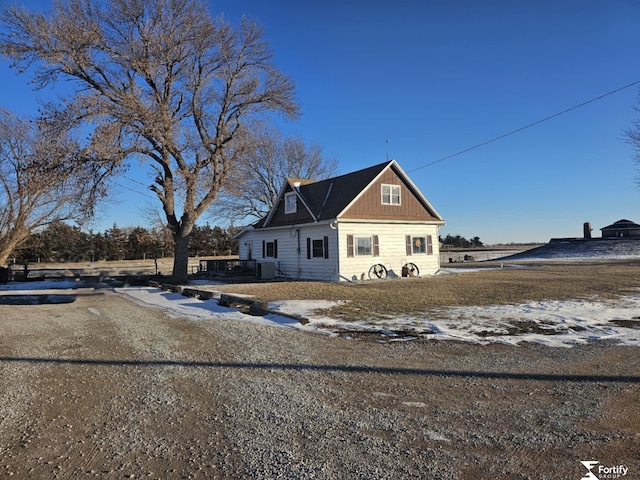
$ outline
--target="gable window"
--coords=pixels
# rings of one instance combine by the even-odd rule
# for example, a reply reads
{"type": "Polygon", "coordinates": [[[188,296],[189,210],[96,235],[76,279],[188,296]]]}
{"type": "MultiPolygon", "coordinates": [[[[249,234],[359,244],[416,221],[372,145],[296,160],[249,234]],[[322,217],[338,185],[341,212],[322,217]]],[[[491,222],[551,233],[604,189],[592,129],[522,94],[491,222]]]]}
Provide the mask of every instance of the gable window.
{"type": "Polygon", "coordinates": [[[420,236],[412,236],[406,235],[406,255],[416,255],[425,254],[432,255],[433,253],[432,235],[420,236]]]}
{"type": "Polygon", "coordinates": [[[297,201],[296,194],[295,192],[292,192],[285,194],[285,214],[293,214],[297,212],[297,201]]]}
{"type": "Polygon", "coordinates": [[[400,185],[396,185],[382,184],[381,188],[382,204],[385,205],[401,205],[401,194],[400,185]]]}

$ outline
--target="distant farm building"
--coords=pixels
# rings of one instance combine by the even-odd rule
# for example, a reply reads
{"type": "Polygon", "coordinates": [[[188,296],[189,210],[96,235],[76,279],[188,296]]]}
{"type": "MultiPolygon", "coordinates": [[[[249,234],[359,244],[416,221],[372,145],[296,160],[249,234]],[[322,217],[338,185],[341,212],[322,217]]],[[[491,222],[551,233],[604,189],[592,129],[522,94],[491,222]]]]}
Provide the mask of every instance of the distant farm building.
{"type": "Polygon", "coordinates": [[[620,237],[629,238],[640,238],[640,225],[626,219],[622,219],[618,221],[601,229],[603,239],[604,238],[620,237]]]}

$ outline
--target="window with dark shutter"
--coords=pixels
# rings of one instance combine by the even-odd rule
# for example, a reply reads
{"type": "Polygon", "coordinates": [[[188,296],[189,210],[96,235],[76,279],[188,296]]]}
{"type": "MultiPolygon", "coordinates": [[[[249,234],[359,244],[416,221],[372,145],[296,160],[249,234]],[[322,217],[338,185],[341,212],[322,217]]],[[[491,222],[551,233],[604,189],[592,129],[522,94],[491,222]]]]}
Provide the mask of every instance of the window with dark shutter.
{"type": "Polygon", "coordinates": [[[266,253],[265,257],[274,258],[275,256],[275,243],[273,242],[266,242],[266,253]]]}
{"type": "Polygon", "coordinates": [[[427,235],[427,254],[432,255],[433,253],[433,246],[432,237],[431,235],[427,235]]]}
{"type": "Polygon", "coordinates": [[[373,256],[378,256],[380,255],[379,250],[379,242],[378,235],[374,235],[372,236],[373,242],[373,256]]]}
{"type": "Polygon", "coordinates": [[[277,245],[278,247],[277,239],[275,239],[273,243],[273,257],[276,258],[278,257],[278,250],[277,245]]]}
{"type": "Polygon", "coordinates": [[[306,244],[307,246],[307,259],[323,258],[328,259],[329,257],[329,246],[328,237],[326,236],[321,239],[315,239],[307,238],[306,244]]]}
{"type": "Polygon", "coordinates": [[[411,256],[412,254],[412,242],[410,234],[405,236],[406,248],[406,254],[407,256],[411,256]]]}

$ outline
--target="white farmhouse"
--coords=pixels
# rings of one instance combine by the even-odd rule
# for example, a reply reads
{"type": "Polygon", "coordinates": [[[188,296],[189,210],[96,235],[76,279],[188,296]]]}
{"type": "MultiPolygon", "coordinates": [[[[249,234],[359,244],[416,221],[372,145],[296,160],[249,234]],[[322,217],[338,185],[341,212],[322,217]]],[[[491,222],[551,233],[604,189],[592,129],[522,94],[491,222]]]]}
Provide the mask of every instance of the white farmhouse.
{"type": "Polygon", "coordinates": [[[395,161],[391,160],[359,171],[321,181],[287,179],[281,189],[275,205],[268,215],[238,234],[240,260],[256,260],[262,278],[280,277],[332,281],[346,281],[397,276],[412,276],[433,274],[440,268],[438,230],[445,221],[395,161]]]}

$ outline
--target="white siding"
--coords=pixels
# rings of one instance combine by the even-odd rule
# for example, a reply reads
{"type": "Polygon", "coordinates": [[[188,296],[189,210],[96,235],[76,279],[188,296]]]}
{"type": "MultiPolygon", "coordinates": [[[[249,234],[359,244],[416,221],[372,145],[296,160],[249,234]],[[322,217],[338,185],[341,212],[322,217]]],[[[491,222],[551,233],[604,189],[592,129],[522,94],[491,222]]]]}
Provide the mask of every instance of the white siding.
{"type": "Polygon", "coordinates": [[[240,238],[239,258],[248,259],[249,244],[252,246],[252,258],[259,262],[274,262],[276,266],[276,276],[295,279],[338,281],[338,262],[337,231],[331,228],[326,223],[317,225],[271,229],[261,229],[249,231],[240,238]],[[325,236],[327,240],[327,250],[328,258],[324,258],[324,252],[322,258],[307,258],[307,238],[312,244],[313,240],[322,240],[324,246],[325,236]],[[263,251],[262,242],[272,242],[277,240],[277,257],[263,257],[263,251]]]}
{"type": "Polygon", "coordinates": [[[255,230],[249,231],[240,238],[240,259],[248,259],[249,245],[252,249],[252,258],[259,262],[274,262],[277,268],[276,275],[284,278],[333,281],[347,281],[367,279],[369,270],[374,264],[383,264],[387,270],[389,277],[401,277],[403,265],[413,262],[418,268],[421,276],[433,275],[440,268],[438,230],[438,225],[395,223],[365,223],[340,221],[335,229],[326,224],[318,224],[306,226],[255,230]],[[349,257],[347,253],[347,235],[358,237],[378,237],[379,256],[370,255],[349,257]],[[407,255],[406,244],[406,236],[417,237],[432,237],[432,253],[415,254],[407,255]],[[307,239],[323,240],[326,236],[328,241],[328,258],[307,258],[307,239]],[[277,239],[277,258],[263,257],[262,241],[272,242],[277,239]]]}
{"type": "Polygon", "coordinates": [[[440,268],[439,253],[438,225],[392,223],[351,223],[339,222],[338,227],[339,269],[342,278],[352,280],[368,279],[369,269],[375,264],[381,264],[386,267],[389,277],[402,275],[402,267],[408,263],[414,263],[418,268],[421,276],[434,274],[440,268]],[[371,237],[375,234],[378,238],[379,256],[370,255],[349,257],[347,250],[347,238],[349,234],[355,237],[371,237]],[[417,237],[427,237],[429,234],[432,239],[432,253],[415,254],[407,255],[406,242],[406,236],[417,237]]]}

